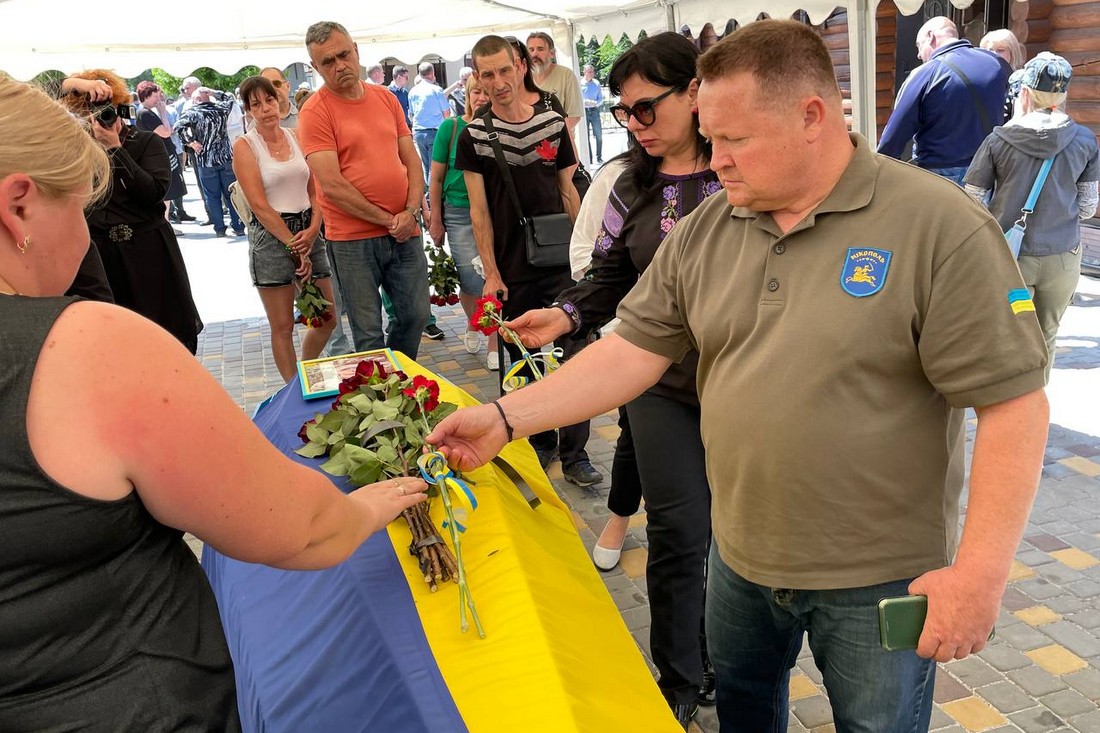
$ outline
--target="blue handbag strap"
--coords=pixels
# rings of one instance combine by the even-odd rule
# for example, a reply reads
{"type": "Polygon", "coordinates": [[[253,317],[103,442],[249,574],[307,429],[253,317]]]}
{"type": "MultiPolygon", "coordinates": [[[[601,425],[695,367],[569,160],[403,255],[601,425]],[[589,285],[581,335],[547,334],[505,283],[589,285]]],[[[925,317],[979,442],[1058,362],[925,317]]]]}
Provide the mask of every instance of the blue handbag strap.
{"type": "Polygon", "coordinates": [[[1044,161],[1038,173],[1030,193],[1022,210],[1022,214],[1026,217],[1027,214],[1033,213],[1036,203],[1053,163],[1054,159],[1053,157],[1044,161]]]}

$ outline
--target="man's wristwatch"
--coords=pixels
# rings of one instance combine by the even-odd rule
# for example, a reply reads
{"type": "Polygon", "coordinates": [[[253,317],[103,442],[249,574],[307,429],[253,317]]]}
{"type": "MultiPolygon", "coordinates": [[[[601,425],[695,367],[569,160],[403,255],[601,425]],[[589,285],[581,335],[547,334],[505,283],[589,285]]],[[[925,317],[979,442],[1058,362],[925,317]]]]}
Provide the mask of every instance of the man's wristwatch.
{"type": "Polygon", "coordinates": [[[580,328],[581,322],[581,317],[579,311],[571,302],[566,302],[556,301],[549,306],[552,308],[557,308],[563,311],[570,319],[572,326],[570,333],[574,333],[580,328]]]}
{"type": "Polygon", "coordinates": [[[421,211],[422,211],[420,207],[408,207],[404,210],[411,215],[415,222],[419,222],[421,219],[421,211]]]}

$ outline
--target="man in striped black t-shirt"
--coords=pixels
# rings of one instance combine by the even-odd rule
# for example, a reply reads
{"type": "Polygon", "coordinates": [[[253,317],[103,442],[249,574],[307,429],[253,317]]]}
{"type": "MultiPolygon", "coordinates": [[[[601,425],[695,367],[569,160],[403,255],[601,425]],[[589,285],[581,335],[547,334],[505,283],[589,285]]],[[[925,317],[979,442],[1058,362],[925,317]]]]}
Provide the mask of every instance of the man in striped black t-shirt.
{"type": "MultiPolygon", "coordinates": [[[[479,40],[472,50],[475,71],[491,101],[490,115],[515,185],[525,217],[565,212],[574,220],[581,202],[571,179],[577,163],[564,118],[554,111],[536,109],[522,100],[523,79],[516,67],[512,46],[502,37],[490,35],[479,40]]],[[[458,138],[455,166],[463,172],[469,195],[471,220],[478,252],[484,267],[485,293],[494,294],[501,289],[505,294],[505,314],[512,319],[527,311],[550,306],[557,294],[572,284],[569,267],[533,267],[527,260],[524,231],[489,140],[484,117],[475,118],[458,138]]],[[[584,450],[590,426],[585,423],[534,436],[530,440],[545,468],[557,448],[565,473],[578,475],[588,486],[603,479],[592,467],[584,450]]]]}

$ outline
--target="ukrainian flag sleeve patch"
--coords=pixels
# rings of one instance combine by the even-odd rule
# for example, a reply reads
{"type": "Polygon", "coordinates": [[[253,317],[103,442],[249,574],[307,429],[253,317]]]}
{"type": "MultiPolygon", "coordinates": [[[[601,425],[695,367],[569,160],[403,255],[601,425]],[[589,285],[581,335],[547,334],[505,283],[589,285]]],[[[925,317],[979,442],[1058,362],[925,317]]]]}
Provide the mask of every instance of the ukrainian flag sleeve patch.
{"type": "Polygon", "coordinates": [[[1027,288],[1014,289],[1009,291],[1007,296],[1008,302],[1014,314],[1018,314],[1029,311],[1033,313],[1036,309],[1030,293],[1027,288]]]}

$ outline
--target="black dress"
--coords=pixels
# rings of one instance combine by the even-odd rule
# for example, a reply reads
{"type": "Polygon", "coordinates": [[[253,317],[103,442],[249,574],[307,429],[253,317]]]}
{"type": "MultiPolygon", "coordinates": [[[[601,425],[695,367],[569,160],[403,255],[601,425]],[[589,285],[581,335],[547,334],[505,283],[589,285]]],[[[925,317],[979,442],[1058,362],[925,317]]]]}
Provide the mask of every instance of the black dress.
{"type": "Polygon", "coordinates": [[[163,525],[150,515],[137,492],[115,501],[95,500],[60,486],[42,471],[31,449],[26,427],[26,407],[38,356],[51,327],[72,298],[32,298],[0,295],[0,445],[0,599],[0,731],[7,733],[149,733],[157,730],[196,733],[238,733],[240,728],[233,668],[212,589],[179,530],[163,525]]]}
{"type": "Polygon", "coordinates": [[[98,249],[116,303],[150,319],[171,333],[193,353],[197,350],[197,336],[203,326],[193,300],[186,268],[176,238],[164,215],[164,199],[170,183],[170,169],[165,147],[157,135],[124,126],[122,146],[110,152],[113,172],[112,188],[109,201],[87,214],[87,219],[92,241],[98,249]]]}

